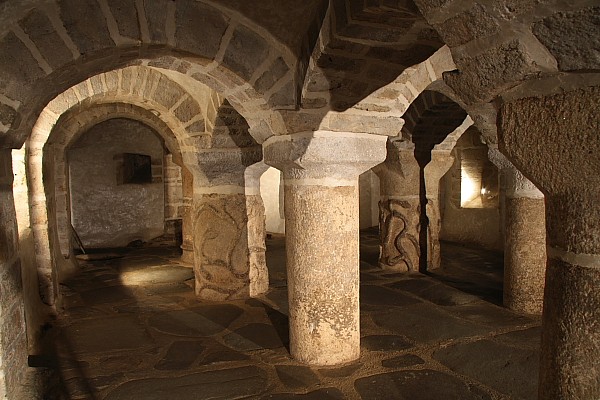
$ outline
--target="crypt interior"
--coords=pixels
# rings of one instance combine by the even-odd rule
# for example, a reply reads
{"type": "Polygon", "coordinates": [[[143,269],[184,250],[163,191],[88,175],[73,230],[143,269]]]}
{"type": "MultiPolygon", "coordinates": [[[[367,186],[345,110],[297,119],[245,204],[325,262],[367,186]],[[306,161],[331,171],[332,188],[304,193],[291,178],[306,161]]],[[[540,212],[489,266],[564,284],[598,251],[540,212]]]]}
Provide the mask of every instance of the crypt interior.
{"type": "Polygon", "coordinates": [[[600,399],[600,3],[596,0],[8,0],[0,1],[0,399],[307,399],[600,399]]]}

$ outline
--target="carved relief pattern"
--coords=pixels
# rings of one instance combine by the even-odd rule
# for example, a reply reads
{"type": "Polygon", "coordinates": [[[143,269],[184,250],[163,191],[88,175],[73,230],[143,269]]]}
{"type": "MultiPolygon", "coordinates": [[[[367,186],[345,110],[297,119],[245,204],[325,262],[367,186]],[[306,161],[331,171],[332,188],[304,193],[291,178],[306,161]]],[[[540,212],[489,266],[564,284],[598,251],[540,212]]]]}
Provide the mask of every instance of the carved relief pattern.
{"type": "Polygon", "coordinates": [[[381,243],[379,265],[382,269],[391,269],[401,271],[418,271],[420,253],[418,240],[419,234],[419,218],[420,206],[418,198],[409,198],[407,199],[390,199],[379,202],[380,214],[380,239],[381,243]]]}
{"type": "Polygon", "coordinates": [[[206,195],[195,201],[193,216],[194,222],[194,246],[196,286],[196,293],[200,298],[212,300],[221,300],[245,298],[255,294],[258,289],[266,289],[268,282],[264,252],[264,207],[255,200],[249,200],[243,195],[206,195]]]}

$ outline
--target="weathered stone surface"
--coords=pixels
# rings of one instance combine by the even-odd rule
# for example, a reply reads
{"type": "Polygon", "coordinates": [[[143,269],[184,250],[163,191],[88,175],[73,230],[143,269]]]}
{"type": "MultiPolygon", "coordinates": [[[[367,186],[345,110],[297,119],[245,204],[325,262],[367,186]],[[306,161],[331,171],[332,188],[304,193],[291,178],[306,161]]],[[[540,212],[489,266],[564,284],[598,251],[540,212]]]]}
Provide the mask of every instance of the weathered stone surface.
{"type": "Polygon", "coordinates": [[[420,253],[418,240],[420,228],[420,202],[418,198],[414,197],[413,198],[381,200],[379,204],[380,210],[380,220],[381,252],[379,264],[381,268],[402,271],[417,271],[419,268],[419,261],[420,253]]]}
{"type": "Polygon", "coordinates": [[[533,33],[549,50],[557,60],[559,69],[563,71],[584,70],[594,70],[600,68],[600,54],[598,50],[600,46],[600,7],[591,7],[569,12],[558,12],[534,24],[533,33]]]}
{"type": "Polygon", "coordinates": [[[576,253],[593,254],[600,254],[600,239],[596,228],[600,223],[600,210],[596,205],[600,190],[600,177],[594,163],[588,162],[589,156],[600,152],[600,141],[595,133],[600,129],[600,87],[586,87],[540,98],[536,97],[523,98],[503,104],[500,110],[499,137],[504,153],[520,167],[523,173],[546,194],[547,236],[548,244],[576,253]]]}
{"type": "Polygon", "coordinates": [[[176,19],[177,30],[176,35],[177,44],[180,49],[196,54],[207,59],[212,60],[219,49],[222,37],[228,25],[228,18],[216,9],[206,4],[189,0],[177,2],[176,19]],[[197,40],[197,38],[202,38],[202,40],[197,40]]]}
{"type": "Polygon", "coordinates": [[[373,285],[361,285],[360,294],[361,303],[376,306],[385,306],[386,308],[390,306],[404,306],[418,303],[419,300],[405,295],[396,291],[384,287],[373,285]]]}
{"type": "Polygon", "coordinates": [[[164,357],[154,366],[155,369],[162,370],[185,370],[197,359],[199,355],[205,348],[202,342],[192,341],[177,341],[172,343],[164,357]]]}
{"type": "Polygon", "coordinates": [[[406,354],[400,356],[388,359],[382,360],[382,366],[388,368],[402,368],[409,367],[422,364],[426,362],[418,356],[411,354],[406,354]]]}
{"type": "Polygon", "coordinates": [[[124,2],[117,0],[107,0],[112,14],[118,25],[119,33],[123,36],[138,40],[140,40],[140,32],[137,11],[134,2],[124,2]]]}
{"type": "Polygon", "coordinates": [[[85,291],[80,294],[84,302],[88,305],[96,305],[113,302],[127,300],[134,300],[135,298],[131,288],[127,288],[123,286],[107,286],[85,291]]]}
{"type": "Polygon", "coordinates": [[[277,58],[273,63],[257,80],[254,87],[258,92],[264,92],[268,90],[288,72],[289,68],[285,62],[282,58],[277,58]]]}
{"type": "Polygon", "coordinates": [[[23,19],[19,23],[23,29],[34,43],[44,58],[49,63],[51,67],[56,68],[72,60],[73,56],[71,52],[66,46],[62,39],[55,30],[47,16],[43,12],[34,9],[23,19]]]}
{"type": "Polygon", "coordinates": [[[237,298],[246,298],[263,292],[266,287],[264,283],[269,281],[264,256],[264,236],[256,238],[250,236],[264,233],[264,207],[249,196],[241,195],[205,195],[194,202],[193,218],[194,224],[194,242],[196,285],[196,293],[203,298],[217,300],[237,298]]]}
{"type": "Polygon", "coordinates": [[[268,55],[269,49],[267,42],[259,35],[243,25],[239,25],[235,30],[223,57],[223,64],[233,72],[237,74],[247,82],[258,67],[268,55]]]}
{"type": "Polygon", "coordinates": [[[506,226],[505,239],[504,299],[504,305],[516,311],[528,313],[541,314],[542,310],[546,264],[546,258],[545,203],[543,198],[507,198],[505,221],[506,226]]]}
{"type": "Polygon", "coordinates": [[[183,400],[224,399],[240,398],[259,395],[266,389],[266,373],[259,368],[247,366],[238,368],[204,372],[192,374],[176,378],[153,378],[130,381],[111,391],[105,399],[110,400],[127,400],[135,398],[141,398],[149,400],[161,400],[169,398],[175,398],[183,400]]]}
{"type": "Polygon", "coordinates": [[[183,123],[187,122],[201,113],[198,103],[192,97],[188,97],[184,102],[177,107],[174,111],[175,116],[183,123]]]}
{"type": "Polygon", "coordinates": [[[488,400],[492,398],[482,390],[465,383],[450,375],[440,372],[426,369],[422,370],[395,372],[376,375],[359,379],[355,383],[355,387],[363,400],[396,399],[426,400],[435,399],[462,400],[488,400]],[[422,390],[426,387],[427,391],[422,390]]]}
{"type": "Polygon", "coordinates": [[[277,331],[270,325],[256,323],[254,324],[249,324],[241,328],[237,329],[223,338],[224,343],[228,346],[239,351],[248,351],[264,349],[273,349],[283,347],[282,339],[279,336],[277,331]]]}
{"type": "Polygon", "coordinates": [[[275,369],[279,378],[284,385],[290,389],[308,387],[319,383],[319,379],[311,369],[307,367],[290,365],[277,365],[275,369]]]}
{"type": "Polygon", "coordinates": [[[79,50],[82,54],[86,54],[109,47],[113,47],[115,45],[110,36],[104,15],[99,5],[96,1],[88,0],[59,0],[60,14],[66,29],[74,43],[78,46],[79,50]]]}
{"type": "Polygon", "coordinates": [[[384,351],[391,352],[400,350],[404,350],[413,346],[409,341],[408,342],[404,336],[388,335],[373,335],[361,338],[361,345],[368,350],[375,351],[384,351]]]}
{"type": "Polygon", "coordinates": [[[10,32],[0,39],[0,89],[4,94],[16,99],[22,98],[23,92],[23,87],[28,84],[44,75],[44,71],[40,67],[35,59],[24,45],[17,37],[14,33],[10,32]]]}
{"type": "Polygon", "coordinates": [[[271,394],[260,399],[262,400],[292,400],[296,399],[313,400],[340,400],[345,399],[344,394],[337,389],[333,388],[323,388],[325,389],[320,389],[304,394],[295,394],[289,393],[271,394]]]}
{"type": "Polygon", "coordinates": [[[155,329],[168,334],[179,336],[210,336],[223,331],[242,314],[242,310],[234,305],[223,304],[221,305],[207,305],[189,310],[176,310],[152,316],[149,320],[149,325],[155,329]]]}
{"type": "Polygon", "coordinates": [[[17,116],[18,115],[16,110],[15,110],[11,107],[4,104],[0,104],[0,122],[5,125],[8,126],[12,125],[12,124],[17,116]]]}
{"type": "Polygon", "coordinates": [[[64,339],[67,349],[77,354],[92,353],[103,353],[110,349],[140,349],[153,346],[154,342],[141,324],[137,321],[135,317],[128,315],[116,316],[106,320],[95,319],[78,321],[64,328],[61,335],[64,339]]]}
{"type": "Polygon", "coordinates": [[[464,12],[457,15],[439,24],[434,25],[440,33],[446,44],[452,47],[459,46],[477,38],[489,36],[498,32],[498,24],[485,10],[480,4],[474,3],[473,7],[464,12]]]}
{"type": "Polygon", "coordinates": [[[490,328],[474,324],[468,321],[454,317],[447,313],[440,311],[435,307],[423,303],[403,308],[401,318],[393,313],[377,314],[372,317],[376,324],[399,334],[407,336],[408,338],[420,343],[436,342],[454,338],[476,336],[490,331],[490,328]]]}
{"type": "Polygon", "coordinates": [[[362,367],[362,363],[355,363],[347,365],[341,367],[323,369],[319,369],[320,374],[326,377],[347,377],[351,375],[362,367]]]}
{"type": "Polygon", "coordinates": [[[462,60],[459,64],[459,71],[448,72],[443,74],[445,82],[468,104],[487,102],[503,91],[515,85],[525,79],[527,75],[535,73],[541,67],[551,68],[552,60],[547,60],[531,54],[524,43],[514,40],[482,53],[472,58],[462,60]]]}
{"type": "Polygon", "coordinates": [[[143,4],[144,9],[147,20],[151,42],[165,43],[167,42],[166,23],[168,12],[168,6],[171,2],[168,0],[153,0],[149,1],[144,1],[143,4]]]}
{"type": "Polygon", "coordinates": [[[482,340],[476,342],[451,346],[434,352],[433,357],[454,371],[466,375],[474,377],[477,381],[481,382],[513,398],[536,399],[539,364],[539,352],[510,347],[487,340],[482,340]]]}
{"type": "Polygon", "coordinates": [[[542,348],[540,376],[540,398],[557,398],[566,397],[594,399],[600,397],[600,384],[598,370],[598,360],[600,356],[600,331],[598,327],[600,319],[600,293],[597,289],[600,281],[600,268],[572,264],[551,256],[548,261],[543,318],[542,348]]]}

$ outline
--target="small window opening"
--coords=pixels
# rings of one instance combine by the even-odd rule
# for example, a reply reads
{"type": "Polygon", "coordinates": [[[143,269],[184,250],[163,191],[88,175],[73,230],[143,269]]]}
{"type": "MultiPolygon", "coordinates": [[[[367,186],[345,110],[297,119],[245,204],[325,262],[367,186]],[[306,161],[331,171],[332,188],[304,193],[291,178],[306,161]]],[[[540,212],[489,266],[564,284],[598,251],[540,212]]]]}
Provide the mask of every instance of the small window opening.
{"type": "Polygon", "coordinates": [[[152,183],[152,174],[151,157],[147,155],[128,153],[123,153],[122,184],[141,184],[152,183]]]}

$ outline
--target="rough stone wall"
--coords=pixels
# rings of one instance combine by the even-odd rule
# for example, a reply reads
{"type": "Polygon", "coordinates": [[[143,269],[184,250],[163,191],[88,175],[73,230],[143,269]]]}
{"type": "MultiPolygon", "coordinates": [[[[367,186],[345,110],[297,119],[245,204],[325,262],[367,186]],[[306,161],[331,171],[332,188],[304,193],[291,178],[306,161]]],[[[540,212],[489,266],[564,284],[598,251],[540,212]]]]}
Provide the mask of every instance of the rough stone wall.
{"type": "Polygon", "coordinates": [[[480,153],[487,154],[487,147],[476,139],[477,135],[475,128],[470,128],[458,142],[452,153],[455,159],[453,165],[444,177],[441,184],[442,194],[441,210],[442,214],[442,226],[440,237],[443,240],[479,245],[489,249],[504,250],[501,232],[501,220],[500,211],[497,203],[478,208],[461,208],[461,186],[463,159],[480,153]]]}
{"type": "Polygon", "coordinates": [[[22,289],[21,266],[18,247],[18,240],[17,227],[12,186],[13,178],[10,150],[0,150],[0,295],[0,398],[19,399],[19,386],[27,365],[27,346],[22,289]]]}
{"type": "Polygon", "coordinates": [[[84,134],[69,151],[73,225],[86,247],[115,247],[124,246],[134,240],[149,240],[164,233],[164,186],[162,176],[163,150],[161,142],[151,129],[134,120],[115,119],[97,125],[84,134]],[[129,153],[150,155],[152,159],[152,183],[140,184],[118,184],[119,157],[124,153],[129,153]]]}

